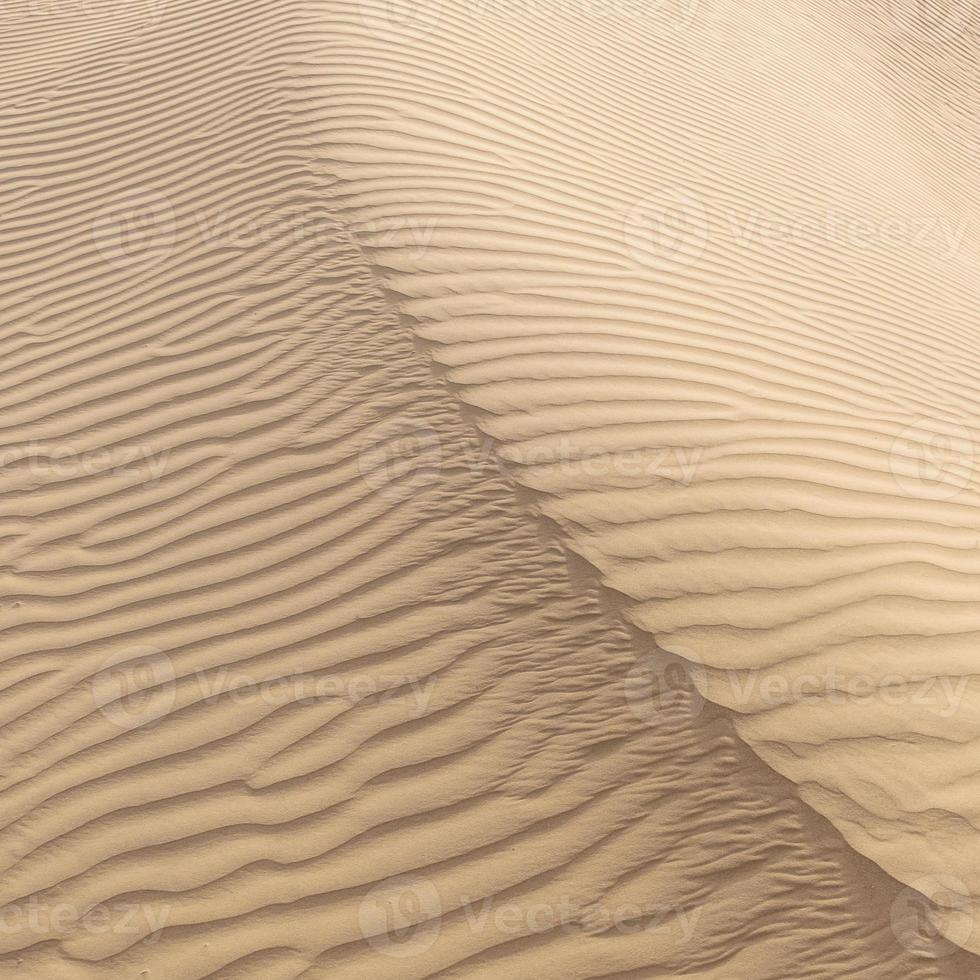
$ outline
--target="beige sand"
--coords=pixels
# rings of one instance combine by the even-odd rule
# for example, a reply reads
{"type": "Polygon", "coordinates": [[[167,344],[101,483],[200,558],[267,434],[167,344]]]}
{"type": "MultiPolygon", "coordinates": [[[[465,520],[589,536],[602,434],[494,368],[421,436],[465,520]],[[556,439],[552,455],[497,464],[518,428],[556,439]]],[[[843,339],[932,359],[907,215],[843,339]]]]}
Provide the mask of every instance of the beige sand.
{"type": "MultiPolygon", "coordinates": [[[[629,619],[695,665],[701,693],[739,712],[737,731],[856,847],[902,881],[955,893],[947,935],[980,951],[980,683],[977,679],[980,553],[977,442],[978,211],[972,178],[979,142],[976,88],[963,84],[978,60],[976,25],[967,6],[932,4],[932,14],[886,4],[662,4],[652,19],[622,7],[603,20],[566,6],[487,5],[478,17],[464,0],[446,0],[428,22],[365,17],[350,45],[329,52],[323,77],[348,76],[362,94],[355,117],[349,88],[324,87],[344,201],[371,222],[415,229],[418,248],[405,247],[406,234],[368,241],[368,253],[464,399],[573,546],[627,602],[629,619]],[[418,81],[429,69],[440,76],[428,89],[418,81]]],[[[345,22],[348,7],[337,5],[333,27],[345,22]]]]}
{"type": "Polygon", "coordinates": [[[980,870],[975,786],[978,497],[973,467],[977,247],[967,77],[977,50],[968,23],[921,24],[908,12],[869,6],[479,4],[172,2],[5,4],[0,140],[8,178],[0,202],[0,275],[4,283],[0,565],[2,774],[0,976],[55,978],[537,977],[966,978],[978,975],[980,870]]]}

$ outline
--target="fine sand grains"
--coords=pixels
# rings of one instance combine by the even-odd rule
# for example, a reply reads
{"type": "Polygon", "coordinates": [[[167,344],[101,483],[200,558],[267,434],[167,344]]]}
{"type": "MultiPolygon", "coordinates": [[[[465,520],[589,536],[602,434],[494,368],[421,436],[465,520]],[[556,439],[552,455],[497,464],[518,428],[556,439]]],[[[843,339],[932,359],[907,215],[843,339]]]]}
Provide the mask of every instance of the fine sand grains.
{"type": "Polygon", "coordinates": [[[980,564],[978,279],[976,12],[970,3],[622,3],[435,0],[427,3],[327,2],[316,94],[324,105],[321,153],[340,179],[335,189],[392,299],[544,514],[625,600],[628,618],[690,664],[699,692],[738,713],[737,731],[857,848],[899,879],[941,899],[948,939],[980,951],[980,564]]]}
{"type": "MultiPolygon", "coordinates": [[[[701,695],[565,544],[590,557],[639,623],[667,587],[699,594],[711,618],[730,567],[761,576],[783,569],[765,608],[777,619],[824,565],[777,554],[732,567],[707,547],[748,533],[753,486],[768,500],[750,544],[783,534],[790,552],[825,526],[875,555],[897,518],[873,510],[900,497],[868,494],[869,521],[812,510],[778,524],[780,473],[735,471],[728,487],[700,488],[741,438],[746,468],[779,427],[762,417],[731,437],[707,405],[740,406],[735,362],[757,375],[754,405],[791,405],[839,435],[827,416],[864,419],[828,380],[835,340],[787,333],[776,265],[764,284],[709,265],[700,287],[603,256],[603,229],[616,213],[596,174],[636,183],[624,112],[660,104],[661,82],[611,103],[591,67],[611,43],[608,26],[567,14],[491,34],[513,51],[494,60],[467,55],[459,11],[440,9],[439,31],[403,46],[364,8],[277,2],[4,5],[0,30],[18,56],[1,61],[0,149],[8,178],[0,203],[0,274],[6,302],[0,330],[0,977],[54,980],[420,977],[972,978],[977,961],[927,929],[919,897],[854,850],[736,738],[728,715],[701,695]],[[656,455],[672,425],[695,434],[668,445],[706,450],[696,475],[662,483],[561,464],[518,465],[534,440],[599,438],[612,459],[631,432],[656,455]],[[581,58],[571,96],[618,136],[549,110],[520,111],[561,36],[581,58]],[[502,466],[413,344],[407,323],[429,339],[514,465],[502,466]],[[738,307],[757,342],[709,325],[738,307]],[[538,522],[514,471],[555,519],[538,522]],[[473,81],[476,64],[499,74],[496,93],[473,81]],[[695,320],[718,354],[695,356],[695,320]],[[656,585],[659,547],[678,565],[656,585]],[[767,329],[752,319],[761,296],[772,302],[767,329]]],[[[899,546],[952,553],[966,519],[939,522],[929,513],[900,523],[899,546]]],[[[641,43],[659,53],[659,32],[635,37],[603,70],[615,80],[641,43]]],[[[822,299],[858,319],[854,290],[822,299]]],[[[906,358],[925,347],[909,306],[906,358]]],[[[786,465],[809,465],[791,432],[786,465]]],[[[686,139],[677,131],[643,135],[650,146],[686,139]]],[[[916,359],[917,392],[937,391],[916,359]]],[[[694,676],[713,698],[717,671],[694,676]]],[[[818,763],[793,742],[799,766],[818,763]]],[[[878,325],[871,297],[860,315],[878,325]]]]}

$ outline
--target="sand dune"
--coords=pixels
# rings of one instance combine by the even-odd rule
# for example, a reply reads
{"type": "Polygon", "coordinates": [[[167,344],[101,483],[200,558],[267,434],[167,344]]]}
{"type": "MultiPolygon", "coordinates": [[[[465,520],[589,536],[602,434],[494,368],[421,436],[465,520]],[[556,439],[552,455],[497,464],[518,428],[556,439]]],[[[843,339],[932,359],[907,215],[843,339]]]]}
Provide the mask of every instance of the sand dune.
{"type": "MultiPolygon", "coordinates": [[[[980,703],[972,674],[977,496],[972,464],[976,245],[966,179],[947,161],[967,160],[969,132],[945,122],[943,144],[921,136],[928,105],[905,105],[903,92],[939,98],[909,22],[885,43],[877,9],[616,7],[273,3],[52,3],[5,4],[1,144],[9,178],[0,201],[0,276],[5,284],[0,492],[0,863],[0,976],[57,978],[538,977],[968,978],[977,974],[973,905],[980,885],[971,762],[980,703]],[[898,217],[890,245],[770,229],[830,209],[841,220],[898,217]],[[829,670],[872,679],[864,697],[809,696],[829,670]],[[923,922],[925,891],[946,939],[923,922]]],[[[966,60],[970,34],[957,30],[941,50],[966,60]]]]}
{"type": "Polygon", "coordinates": [[[700,691],[738,713],[737,731],[856,847],[906,884],[941,881],[957,894],[948,936],[979,951],[980,844],[977,776],[980,688],[976,677],[980,504],[976,472],[978,256],[976,195],[960,165],[975,156],[978,119],[962,110],[974,91],[955,83],[978,57],[974,18],[956,4],[916,10],[879,5],[661,4],[655,11],[606,6],[447,2],[426,21],[371,4],[359,25],[349,4],[332,4],[334,30],[351,23],[349,45],[324,49],[325,149],[336,161],[340,198],[355,216],[389,232],[366,236],[366,253],[478,422],[570,543],[627,602],[628,617],[667,650],[694,662],[700,691]],[[933,112],[940,54],[952,112],[933,112]],[[941,143],[922,127],[929,116],[941,143]]]}

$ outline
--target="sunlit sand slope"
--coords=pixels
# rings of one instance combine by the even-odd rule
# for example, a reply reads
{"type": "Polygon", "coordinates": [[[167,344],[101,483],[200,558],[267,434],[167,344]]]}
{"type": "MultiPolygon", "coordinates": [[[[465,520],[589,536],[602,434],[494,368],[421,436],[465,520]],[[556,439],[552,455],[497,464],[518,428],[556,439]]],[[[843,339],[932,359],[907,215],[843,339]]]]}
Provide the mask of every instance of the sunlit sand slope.
{"type": "Polygon", "coordinates": [[[968,3],[620,3],[447,0],[420,4],[328,2],[313,91],[325,98],[321,151],[340,179],[336,190],[392,298],[545,514],[627,602],[629,619],[690,663],[700,692],[739,713],[738,732],[860,851],[946,907],[941,927],[953,942],[980,951],[980,567],[978,270],[976,12],[968,3]]]}
{"type": "MultiPolygon", "coordinates": [[[[710,978],[970,977],[971,963],[921,928],[915,898],[854,852],[733,737],[729,722],[688,687],[668,685],[666,659],[601,604],[598,590],[536,526],[391,312],[335,205],[323,158],[314,68],[330,49],[322,12],[279,2],[170,4],[159,20],[133,23],[133,5],[23,15],[6,6],[0,25],[21,58],[6,62],[0,140],[9,182],[0,232],[0,276],[5,284],[0,435],[0,751],[0,977],[70,978],[519,977],[678,976],[710,978]]],[[[334,79],[355,113],[376,81],[334,79]]]]}

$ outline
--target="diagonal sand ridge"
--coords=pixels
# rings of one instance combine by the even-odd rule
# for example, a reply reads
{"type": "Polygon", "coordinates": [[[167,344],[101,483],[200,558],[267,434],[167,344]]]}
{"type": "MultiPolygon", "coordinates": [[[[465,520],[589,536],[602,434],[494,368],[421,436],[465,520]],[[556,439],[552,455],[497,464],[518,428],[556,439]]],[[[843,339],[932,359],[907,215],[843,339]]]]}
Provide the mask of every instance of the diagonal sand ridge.
{"type": "MultiPolygon", "coordinates": [[[[923,606],[949,603],[970,617],[972,553],[962,542],[974,508],[966,458],[953,458],[942,498],[883,490],[874,448],[920,405],[974,402],[939,350],[969,352],[968,250],[941,264],[876,253],[831,287],[820,277],[854,255],[803,243],[791,274],[783,245],[761,239],[734,251],[716,237],[715,194],[755,207],[767,184],[734,153],[737,116],[721,126],[722,105],[763,117],[750,77],[779,67],[726,56],[732,31],[665,6],[668,31],[560,9],[530,19],[447,5],[417,8],[407,29],[395,8],[284,2],[125,4],[5,4],[0,143],[10,178],[0,198],[0,278],[5,283],[0,438],[0,978],[543,977],[972,978],[977,960],[922,928],[915,895],[855,851],[737,738],[728,713],[703,699],[646,632],[706,664],[693,678],[713,699],[749,713],[739,724],[760,754],[794,778],[858,848],[896,874],[883,849],[900,845],[931,874],[943,846],[961,848],[956,873],[970,884],[971,837],[945,825],[969,817],[969,789],[947,780],[950,732],[969,734],[969,689],[950,727],[929,712],[770,706],[752,669],[790,677],[781,630],[816,660],[832,656],[821,615],[840,616],[842,587],[868,625],[843,662],[866,671],[883,643],[876,601],[890,574],[923,606]],[[900,810],[913,851],[888,817],[858,808],[926,760],[932,750],[931,815],[900,810]],[[667,268],[644,194],[662,202],[662,173],[682,176],[667,268]],[[826,757],[846,726],[871,726],[851,772],[826,757]],[[454,390],[498,443],[505,465],[462,417],[454,390]],[[944,312],[947,340],[925,327],[925,296],[944,312]],[[435,376],[408,327],[448,371],[451,388],[435,376]]],[[[946,627],[892,642],[913,671],[929,647],[951,677],[970,670],[969,636],[958,647],[946,627]]],[[[785,128],[761,126],[787,158],[804,140],[784,91],[785,128]]],[[[748,8],[741,38],[744,55],[767,46],[748,8]]],[[[908,139],[884,124],[869,135],[897,155],[908,139]]],[[[811,53],[791,17],[780,39],[811,53]]],[[[815,185],[842,196],[836,170],[815,185]]],[[[765,156],[746,133],[740,152],[765,156]]]]}
{"type": "Polygon", "coordinates": [[[700,691],[739,713],[737,731],[859,850],[906,883],[952,895],[945,930],[954,941],[980,951],[978,592],[980,505],[976,467],[980,431],[976,193],[962,167],[980,144],[968,78],[978,59],[977,22],[969,5],[807,4],[548,4],[436,2],[424,7],[331,3],[323,32],[349,30],[348,44],[322,47],[323,147],[368,254],[401,310],[539,505],[627,603],[629,619],[693,664],[700,691]]]}

